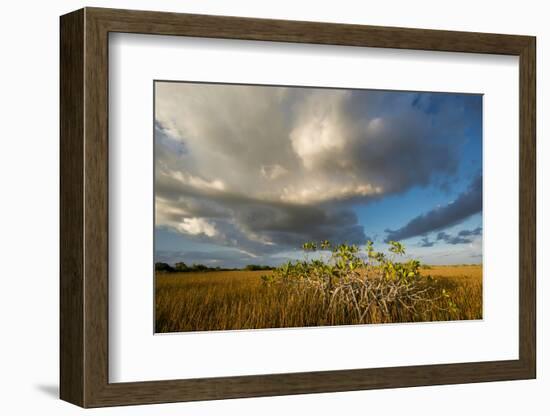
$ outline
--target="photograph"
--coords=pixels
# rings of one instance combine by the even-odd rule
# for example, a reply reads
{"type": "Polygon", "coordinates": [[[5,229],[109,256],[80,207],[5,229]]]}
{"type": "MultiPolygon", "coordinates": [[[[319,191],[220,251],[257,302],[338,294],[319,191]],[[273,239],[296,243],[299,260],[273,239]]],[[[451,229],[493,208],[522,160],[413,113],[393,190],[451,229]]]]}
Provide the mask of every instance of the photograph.
{"type": "Polygon", "coordinates": [[[184,82],[154,81],[154,183],[155,333],[470,320],[482,319],[483,226],[482,221],[482,94],[184,82]]]}
{"type": "Polygon", "coordinates": [[[137,10],[97,6],[55,8],[33,20],[40,33],[11,30],[21,39],[12,46],[22,64],[55,55],[26,81],[6,83],[15,93],[5,101],[23,115],[9,122],[6,143],[22,147],[8,152],[6,175],[18,198],[5,206],[28,214],[23,222],[7,214],[9,245],[16,253],[8,257],[7,317],[21,311],[14,321],[15,351],[39,343],[35,365],[8,364],[10,379],[28,380],[28,386],[11,394],[10,408],[29,403],[73,414],[83,408],[142,409],[179,406],[242,414],[245,401],[253,414],[270,413],[320,410],[327,414],[369,403],[369,410],[387,412],[390,395],[394,413],[410,413],[415,404],[425,415],[427,395],[460,414],[471,412],[510,414],[527,409],[536,414],[549,383],[540,383],[540,285],[543,235],[541,196],[540,130],[541,46],[550,30],[539,8],[520,6],[503,11],[496,25],[493,5],[472,12],[460,7],[450,14],[433,7],[356,7],[310,8],[292,2],[291,12],[250,7],[203,8],[145,5],[137,10]],[[51,280],[41,268],[28,300],[16,286],[29,285],[18,266],[51,264],[51,280]],[[35,167],[26,187],[17,185],[17,177],[35,167]],[[29,236],[38,241],[35,258],[29,263],[29,236]],[[21,101],[23,85],[32,97],[21,101]],[[37,133],[21,134],[22,126],[37,133]]]}

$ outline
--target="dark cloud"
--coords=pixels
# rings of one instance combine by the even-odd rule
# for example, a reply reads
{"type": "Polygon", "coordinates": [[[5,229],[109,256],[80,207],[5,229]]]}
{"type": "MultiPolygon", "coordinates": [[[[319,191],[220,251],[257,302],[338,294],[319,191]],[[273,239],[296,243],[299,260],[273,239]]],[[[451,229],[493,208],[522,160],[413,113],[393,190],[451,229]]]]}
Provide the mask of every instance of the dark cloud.
{"type": "Polygon", "coordinates": [[[454,245],[461,244],[467,244],[473,241],[472,237],[481,235],[482,231],[482,227],[478,227],[472,230],[462,230],[455,235],[451,235],[445,232],[438,232],[436,239],[439,241],[443,241],[448,244],[454,245]]]}
{"type": "Polygon", "coordinates": [[[473,236],[478,236],[482,234],[482,228],[480,227],[478,227],[472,230],[461,230],[458,234],[458,236],[464,237],[473,236]]]}
{"type": "Polygon", "coordinates": [[[458,236],[452,236],[446,233],[439,233],[437,238],[438,240],[442,240],[448,244],[454,245],[471,243],[471,241],[473,240],[458,236]]]}
{"type": "Polygon", "coordinates": [[[435,174],[442,174],[446,176],[455,174],[458,166],[457,150],[462,143],[459,137],[454,140],[440,140],[449,134],[433,125],[431,118],[419,117],[417,113],[411,111],[404,114],[394,115],[387,114],[384,118],[371,120],[364,135],[359,134],[349,152],[348,158],[352,160],[354,166],[361,167],[360,171],[372,183],[383,190],[384,195],[401,192],[415,186],[426,186],[434,179],[435,174]]]}
{"type": "Polygon", "coordinates": [[[420,246],[423,247],[432,247],[435,243],[434,241],[430,241],[428,237],[424,237],[421,239],[420,246]]]}
{"type": "Polygon", "coordinates": [[[302,205],[276,201],[266,201],[249,196],[226,191],[198,190],[184,186],[182,188],[169,178],[158,177],[156,190],[157,206],[161,207],[161,217],[157,223],[161,222],[168,227],[175,227],[187,218],[203,218],[217,231],[208,236],[197,227],[195,235],[187,228],[188,239],[204,242],[212,240],[223,245],[241,248],[257,255],[274,252],[283,248],[296,248],[308,241],[328,240],[336,244],[345,243],[363,244],[368,240],[355,212],[348,208],[331,205],[302,205]],[[169,201],[169,209],[162,210],[162,204],[165,200],[169,201]],[[176,197],[182,194],[186,197],[176,197]]]}
{"type": "Polygon", "coordinates": [[[303,243],[305,241],[315,241],[327,239],[337,243],[346,241],[350,243],[364,243],[366,238],[363,227],[358,225],[358,219],[355,213],[348,209],[337,209],[329,207],[305,206],[280,203],[270,203],[256,202],[243,205],[234,211],[234,218],[248,231],[265,235],[274,243],[290,246],[303,243]]]}
{"type": "Polygon", "coordinates": [[[456,224],[474,214],[481,212],[482,208],[482,178],[479,174],[470,184],[467,190],[462,193],[451,203],[445,206],[436,208],[413,219],[402,228],[395,230],[386,230],[387,234],[386,241],[393,240],[402,240],[440,230],[456,224]]]}

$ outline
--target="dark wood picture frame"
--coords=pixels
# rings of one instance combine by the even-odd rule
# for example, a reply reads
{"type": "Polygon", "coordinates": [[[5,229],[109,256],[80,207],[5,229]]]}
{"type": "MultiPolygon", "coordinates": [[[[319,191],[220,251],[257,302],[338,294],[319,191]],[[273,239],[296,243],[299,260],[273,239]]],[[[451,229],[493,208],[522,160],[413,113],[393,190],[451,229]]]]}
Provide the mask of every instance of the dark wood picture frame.
{"type": "Polygon", "coordinates": [[[522,36],[336,24],[92,8],[86,8],[62,16],[60,20],[60,110],[61,160],[60,173],[60,395],[62,399],[83,407],[91,407],[345,391],[369,389],[526,379],[536,378],[536,256],[536,189],[535,164],[536,92],[535,85],[536,41],[534,37],[522,36]],[[109,383],[108,372],[108,34],[115,32],[288,42],[510,55],[519,56],[520,76],[519,114],[520,123],[518,148],[520,155],[519,260],[519,360],[514,360],[281,374],[123,383],[109,383]]]}

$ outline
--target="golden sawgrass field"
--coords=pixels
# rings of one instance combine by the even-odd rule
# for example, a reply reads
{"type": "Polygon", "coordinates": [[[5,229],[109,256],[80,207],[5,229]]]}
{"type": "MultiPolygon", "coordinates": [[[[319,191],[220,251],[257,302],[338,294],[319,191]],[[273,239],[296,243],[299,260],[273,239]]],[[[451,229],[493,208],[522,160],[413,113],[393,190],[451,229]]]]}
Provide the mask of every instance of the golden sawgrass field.
{"type": "MultiPolygon", "coordinates": [[[[323,301],[314,294],[307,292],[297,294],[282,287],[263,284],[261,276],[272,273],[268,271],[215,271],[196,273],[192,272],[180,273],[157,273],[155,285],[155,304],[156,333],[170,332],[249,329],[358,324],[352,314],[344,310],[327,320],[323,301]]],[[[436,288],[439,294],[444,288],[449,297],[435,300],[441,306],[418,315],[399,307],[392,308],[391,321],[378,315],[375,310],[370,314],[366,323],[386,323],[482,319],[482,265],[459,265],[457,266],[433,266],[422,270],[422,276],[430,276],[434,279],[430,284],[436,288]],[[456,311],[446,308],[449,299],[456,305],[456,311]]]]}

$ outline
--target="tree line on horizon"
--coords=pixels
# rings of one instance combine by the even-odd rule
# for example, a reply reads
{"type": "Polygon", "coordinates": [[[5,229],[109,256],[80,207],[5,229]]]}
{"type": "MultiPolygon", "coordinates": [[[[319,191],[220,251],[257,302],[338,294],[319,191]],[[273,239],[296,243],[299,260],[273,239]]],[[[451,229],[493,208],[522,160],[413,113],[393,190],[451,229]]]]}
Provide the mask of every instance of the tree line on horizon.
{"type": "Polygon", "coordinates": [[[253,271],[263,271],[274,270],[275,267],[265,265],[249,264],[242,268],[226,268],[218,266],[214,267],[210,267],[203,264],[196,264],[188,265],[183,262],[176,262],[173,266],[167,263],[163,262],[155,262],[155,271],[158,272],[170,273],[177,272],[197,272],[220,271],[234,271],[238,270],[253,271]]]}

